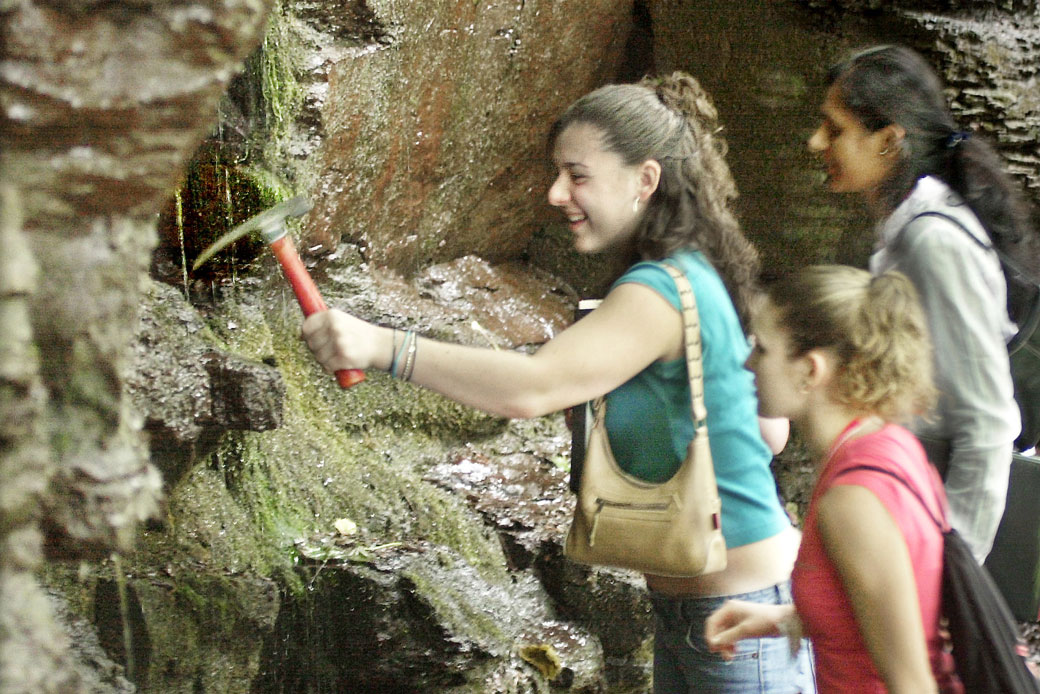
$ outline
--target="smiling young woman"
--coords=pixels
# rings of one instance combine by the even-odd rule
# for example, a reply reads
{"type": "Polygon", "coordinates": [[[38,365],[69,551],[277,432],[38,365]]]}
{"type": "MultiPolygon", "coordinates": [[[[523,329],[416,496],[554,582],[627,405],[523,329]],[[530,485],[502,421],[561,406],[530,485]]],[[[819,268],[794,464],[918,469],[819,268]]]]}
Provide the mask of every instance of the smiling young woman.
{"type": "Polygon", "coordinates": [[[632,251],[636,229],[645,204],[660,180],[661,168],[656,160],[650,159],[628,166],[618,153],[604,149],[603,132],[591,124],[577,123],[560,133],[556,141],[553,158],[559,174],[548,190],[548,202],[563,212],[573,235],[576,250],[583,253],[595,253],[620,248],[632,251]]]}
{"type": "Polygon", "coordinates": [[[869,130],[842,104],[837,87],[831,86],[821,108],[823,118],[822,122],[809,141],[809,149],[823,156],[826,166],[828,188],[833,192],[862,194],[869,203],[876,205],[880,203],[879,196],[883,182],[891,175],[899,142],[906,134],[899,125],[891,124],[874,132],[869,130]]]}
{"type": "Polygon", "coordinates": [[[696,79],[678,72],[670,77],[599,88],[572,104],[551,128],[550,147],[557,174],[548,192],[548,201],[565,215],[577,250],[587,254],[610,250],[631,256],[632,266],[617,279],[598,308],[531,354],[470,348],[373,325],[336,310],[312,316],[303,324],[303,336],[324,369],[381,368],[466,404],[509,417],[534,417],[606,395],[606,429],[616,461],[630,474],[653,482],[668,479],[678,470],[694,432],[678,290],[664,265],[670,264],[686,274],[694,291],[701,324],[705,399],[711,451],[722,504],[722,529],[727,545],[727,567],[721,572],[689,578],[646,577],[657,619],[654,652],[654,691],[658,694],[759,691],[769,694],[811,694],[815,689],[807,653],[792,661],[784,638],[766,638],[743,645],[738,665],[709,652],[703,640],[703,619],[729,595],[773,605],[790,603],[789,577],[799,539],[778,498],[770,467],[772,451],[763,439],[751,374],[742,366],[750,348],[741,325],[758,271],[758,255],[743,235],[729,206],[737,192],[726,162],[715,109],[696,79]]]}

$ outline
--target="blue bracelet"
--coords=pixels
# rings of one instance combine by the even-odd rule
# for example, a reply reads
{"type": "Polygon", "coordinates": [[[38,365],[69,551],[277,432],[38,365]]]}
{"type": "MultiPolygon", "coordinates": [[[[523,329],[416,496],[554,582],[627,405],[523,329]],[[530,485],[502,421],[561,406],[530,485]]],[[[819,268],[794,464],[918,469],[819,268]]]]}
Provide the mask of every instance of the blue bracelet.
{"type": "Polygon", "coordinates": [[[390,371],[392,378],[398,378],[397,370],[400,363],[400,358],[405,352],[410,340],[414,338],[414,332],[409,329],[406,333],[400,349],[395,356],[392,362],[390,371]]]}

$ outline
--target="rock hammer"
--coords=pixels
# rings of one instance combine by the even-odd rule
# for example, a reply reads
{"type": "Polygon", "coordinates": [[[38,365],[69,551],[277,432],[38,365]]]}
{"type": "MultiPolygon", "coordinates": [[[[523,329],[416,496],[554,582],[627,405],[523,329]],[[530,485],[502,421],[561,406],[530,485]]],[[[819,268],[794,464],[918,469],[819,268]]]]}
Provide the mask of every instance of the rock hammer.
{"type": "MultiPolygon", "coordinates": [[[[301,259],[288,232],[285,219],[301,216],[311,209],[311,202],[303,196],[297,196],[280,203],[244,221],[222,236],[202,252],[194,262],[193,271],[199,267],[214,255],[235,241],[253,231],[258,231],[278,260],[284,275],[289,282],[305,316],[327,310],[327,306],[301,259]]],[[[337,381],[342,388],[348,388],[366,379],[362,370],[354,369],[343,369],[336,372],[337,381]]]]}

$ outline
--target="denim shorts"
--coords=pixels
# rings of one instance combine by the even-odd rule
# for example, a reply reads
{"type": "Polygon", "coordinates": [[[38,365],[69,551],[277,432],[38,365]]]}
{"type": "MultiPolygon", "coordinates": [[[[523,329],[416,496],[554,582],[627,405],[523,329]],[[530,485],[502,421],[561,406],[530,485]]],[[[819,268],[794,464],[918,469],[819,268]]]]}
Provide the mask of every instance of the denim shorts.
{"type": "Polygon", "coordinates": [[[796,657],[792,657],[786,637],[743,640],[738,643],[735,657],[730,661],[708,650],[704,635],[704,622],[728,598],[770,604],[791,604],[790,584],[786,582],[765,589],[737,595],[713,597],[672,597],[652,592],[650,596],[656,619],[654,647],[653,692],[659,694],[815,694],[816,688],[811,655],[807,641],[803,643],[796,657]]]}

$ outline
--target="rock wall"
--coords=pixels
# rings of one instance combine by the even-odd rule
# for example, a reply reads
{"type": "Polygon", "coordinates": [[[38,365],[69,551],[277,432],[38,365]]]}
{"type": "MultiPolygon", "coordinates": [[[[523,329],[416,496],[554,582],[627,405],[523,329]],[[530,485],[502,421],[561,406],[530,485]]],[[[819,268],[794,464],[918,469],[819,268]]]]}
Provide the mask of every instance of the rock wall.
{"type": "Polygon", "coordinates": [[[552,118],[577,96],[618,74],[631,22],[631,1],[589,0],[580,3],[527,0],[517,2],[439,3],[369,2],[380,31],[376,44],[359,56],[326,64],[328,91],[321,108],[326,136],[318,149],[316,208],[308,224],[308,238],[333,247],[340,237],[359,243],[366,259],[407,272],[471,252],[491,260],[515,258],[523,251],[532,214],[539,214],[546,181],[544,138],[552,118]]]}
{"type": "Polygon", "coordinates": [[[303,190],[316,203],[303,228],[304,244],[316,254],[332,254],[343,240],[358,246],[364,259],[409,275],[430,264],[473,253],[494,261],[520,256],[531,232],[532,217],[545,218],[541,192],[547,179],[544,139],[550,120],[577,96],[619,73],[631,24],[632,0],[444,2],[419,3],[390,0],[355,0],[339,3],[281,1],[273,14],[264,49],[250,59],[251,69],[233,84],[222,107],[224,127],[213,135],[218,149],[251,158],[259,185],[277,190],[303,190]]]}
{"type": "MultiPolygon", "coordinates": [[[[158,512],[161,479],[150,463],[138,416],[122,390],[151,252],[156,244],[155,215],[203,133],[211,127],[218,99],[262,34],[268,4],[262,0],[219,2],[35,2],[14,0],[0,4],[0,106],[0,180],[3,184],[4,261],[1,280],[3,309],[3,422],[0,522],[0,686],[2,694],[94,691],[103,678],[69,654],[68,631],[58,626],[50,602],[32,575],[46,554],[55,561],[94,559],[132,548],[140,523],[158,512]]],[[[107,678],[113,691],[123,686],[107,678]]]]}
{"type": "Polygon", "coordinates": [[[804,143],[814,128],[823,70],[847,48],[891,39],[911,43],[935,59],[966,122],[990,135],[1035,198],[1038,189],[1037,6],[1034,0],[875,2],[650,0],[316,1],[1,1],[0,139],[0,341],[0,694],[59,691],[238,692],[645,692],[648,687],[649,613],[639,580],[627,574],[583,569],[563,560],[559,548],[569,509],[564,476],[569,436],[560,418],[505,423],[379,375],[344,393],[316,368],[297,339],[300,314],[264,247],[247,239],[194,274],[186,268],[202,247],[236,223],[290,194],[307,194],[316,207],[292,228],[328,301],[368,319],[447,339],[502,349],[532,349],[566,325],[577,293],[595,293],[612,271],[604,259],[578,259],[545,204],[544,134],[553,116],[575,97],[607,80],[637,78],[646,70],[686,69],[707,84],[720,106],[741,196],[741,218],[771,270],[819,260],[863,261],[870,239],[856,202],[827,195],[804,143]]]}

